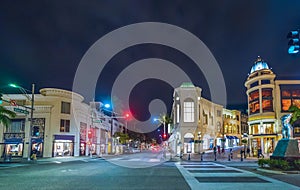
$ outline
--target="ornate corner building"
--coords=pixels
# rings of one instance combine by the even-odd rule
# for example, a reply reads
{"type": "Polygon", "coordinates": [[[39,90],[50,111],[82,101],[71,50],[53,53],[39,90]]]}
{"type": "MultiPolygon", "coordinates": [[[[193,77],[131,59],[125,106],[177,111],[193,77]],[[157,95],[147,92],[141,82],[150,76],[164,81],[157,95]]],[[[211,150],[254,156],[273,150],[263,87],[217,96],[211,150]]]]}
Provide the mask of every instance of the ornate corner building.
{"type": "Polygon", "coordinates": [[[199,153],[205,150],[211,149],[215,146],[227,148],[240,145],[240,136],[241,129],[240,112],[236,110],[233,111],[224,109],[223,106],[212,102],[202,97],[201,94],[202,89],[193,85],[192,83],[183,83],[182,85],[174,90],[173,97],[172,117],[174,126],[171,131],[171,135],[168,141],[170,147],[174,154],[179,155],[189,153],[199,153]]]}
{"type": "MultiPolygon", "coordinates": [[[[261,149],[264,154],[271,154],[274,150],[277,143],[282,137],[281,132],[282,128],[280,118],[288,112],[290,105],[296,105],[300,108],[300,80],[285,80],[275,79],[276,76],[265,61],[260,57],[258,57],[251,69],[251,70],[244,85],[247,88],[246,92],[248,99],[248,108],[249,142],[253,155],[257,155],[257,150],[261,149]]],[[[300,128],[296,127],[294,129],[294,137],[300,137],[300,128]]]]}

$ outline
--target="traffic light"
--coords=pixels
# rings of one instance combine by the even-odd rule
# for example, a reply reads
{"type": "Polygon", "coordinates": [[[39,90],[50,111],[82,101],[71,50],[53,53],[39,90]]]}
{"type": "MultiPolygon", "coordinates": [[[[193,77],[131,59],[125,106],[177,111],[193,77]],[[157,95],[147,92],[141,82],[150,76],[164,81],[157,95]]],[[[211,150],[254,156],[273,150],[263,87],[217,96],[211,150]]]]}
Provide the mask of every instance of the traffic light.
{"type": "Polygon", "coordinates": [[[168,138],[167,137],[166,133],[164,133],[163,136],[164,139],[168,138]]]}
{"type": "Polygon", "coordinates": [[[89,130],[88,133],[88,138],[91,139],[92,137],[92,130],[89,130]]]}
{"type": "Polygon", "coordinates": [[[33,136],[39,136],[40,132],[39,134],[39,127],[38,126],[34,126],[33,129],[33,136]]]}
{"type": "Polygon", "coordinates": [[[288,39],[290,39],[288,43],[289,48],[288,49],[288,53],[291,54],[296,54],[298,53],[300,48],[299,37],[299,30],[293,30],[295,31],[290,31],[287,36],[288,39]]]}
{"type": "Polygon", "coordinates": [[[0,104],[2,104],[3,103],[2,98],[3,94],[1,92],[0,95],[0,104]]]}

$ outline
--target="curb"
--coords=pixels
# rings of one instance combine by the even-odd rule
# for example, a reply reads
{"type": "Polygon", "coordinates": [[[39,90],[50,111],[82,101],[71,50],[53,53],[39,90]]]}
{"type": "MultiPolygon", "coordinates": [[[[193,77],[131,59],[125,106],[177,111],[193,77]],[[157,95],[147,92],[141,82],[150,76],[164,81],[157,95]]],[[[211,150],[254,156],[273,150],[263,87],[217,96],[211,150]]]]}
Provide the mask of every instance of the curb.
{"type": "Polygon", "coordinates": [[[281,171],[271,170],[259,168],[258,168],[255,170],[267,173],[278,174],[288,174],[281,171]]]}

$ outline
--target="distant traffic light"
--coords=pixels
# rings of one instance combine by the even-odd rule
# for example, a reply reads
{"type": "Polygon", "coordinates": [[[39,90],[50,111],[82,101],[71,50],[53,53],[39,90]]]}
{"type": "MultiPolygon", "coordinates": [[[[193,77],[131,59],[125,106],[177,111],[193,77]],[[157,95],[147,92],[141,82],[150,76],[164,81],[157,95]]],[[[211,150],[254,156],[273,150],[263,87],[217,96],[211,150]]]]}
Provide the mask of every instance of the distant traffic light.
{"type": "Polygon", "coordinates": [[[163,136],[164,139],[168,138],[167,137],[166,133],[164,133],[163,136]]]}
{"type": "Polygon", "coordinates": [[[2,98],[3,94],[1,92],[0,95],[0,104],[2,104],[3,103],[2,98]]]}
{"type": "Polygon", "coordinates": [[[33,136],[37,136],[36,137],[40,135],[39,131],[39,127],[38,126],[34,126],[33,129],[33,136]]]}
{"type": "Polygon", "coordinates": [[[92,137],[92,130],[89,130],[88,133],[88,138],[91,139],[92,137]]]}
{"type": "Polygon", "coordinates": [[[298,53],[300,49],[299,36],[299,30],[293,30],[295,31],[290,31],[287,36],[288,40],[289,38],[288,47],[289,45],[288,49],[288,53],[291,54],[296,54],[298,53]]]}

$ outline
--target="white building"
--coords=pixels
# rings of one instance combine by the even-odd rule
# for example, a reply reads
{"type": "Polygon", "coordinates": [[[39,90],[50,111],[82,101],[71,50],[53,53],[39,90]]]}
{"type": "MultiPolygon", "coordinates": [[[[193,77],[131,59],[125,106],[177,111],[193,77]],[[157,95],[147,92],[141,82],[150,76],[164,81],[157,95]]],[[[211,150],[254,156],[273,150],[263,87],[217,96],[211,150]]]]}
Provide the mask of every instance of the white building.
{"type": "Polygon", "coordinates": [[[173,96],[174,99],[172,111],[172,115],[174,126],[171,132],[172,134],[169,139],[169,145],[172,150],[174,154],[178,155],[188,153],[198,153],[204,150],[213,148],[216,144],[216,140],[221,133],[223,123],[222,118],[222,112],[223,106],[214,103],[208,100],[201,97],[202,88],[196,87],[191,83],[183,83],[180,87],[175,89],[173,96]]]}

